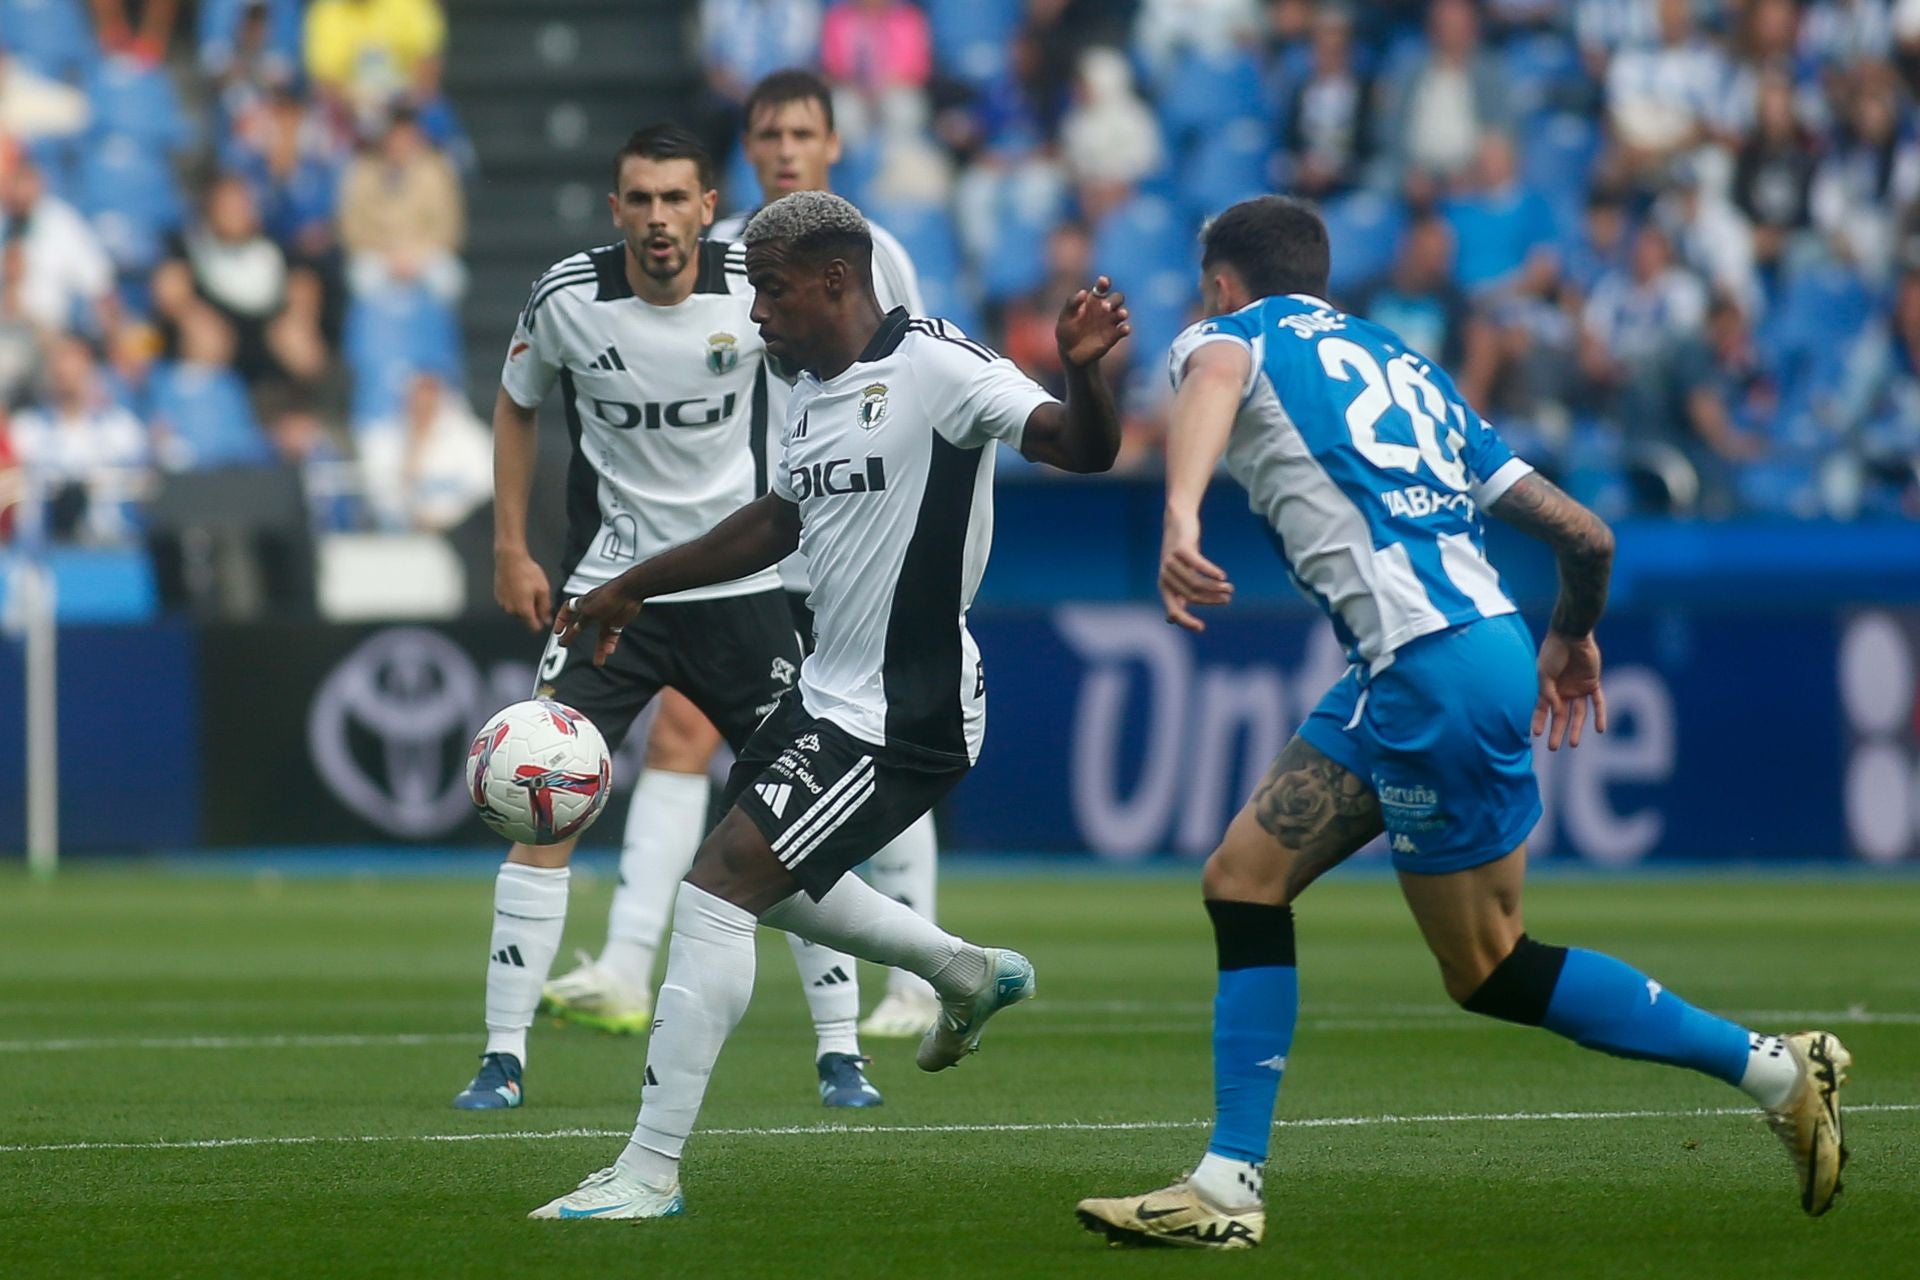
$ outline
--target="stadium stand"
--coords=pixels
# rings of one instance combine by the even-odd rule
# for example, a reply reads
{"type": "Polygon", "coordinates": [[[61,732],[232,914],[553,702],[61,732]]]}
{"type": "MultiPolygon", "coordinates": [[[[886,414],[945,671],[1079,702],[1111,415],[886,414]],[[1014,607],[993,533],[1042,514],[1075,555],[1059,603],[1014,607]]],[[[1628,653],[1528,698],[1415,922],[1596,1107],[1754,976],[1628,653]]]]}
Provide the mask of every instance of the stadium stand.
{"type": "Polygon", "coordinates": [[[1336,300],[1429,336],[1473,400],[1532,459],[1610,515],[1848,519],[1920,515],[1920,174],[1920,5],[1910,0],[1546,0],[1355,5],[1263,0],[475,0],[206,0],[185,8],[80,0],[0,0],[0,457],[8,458],[7,528],[102,552],[144,555],[148,503],[168,475],[295,467],[319,534],[445,525],[472,497],[423,506],[365,470],[362,442],[389,458],[413,422],[459,422],[432,437],[446,476],[477,477],[496,359],[529,281],[561,254],[604,238],[603,161],[638,120],[674,114],[700,126],[727,155],[727,208],[758,201],[735,151],[739,105],[755,79],[785,64],[815,65],[834,78],[847,153],[835,181],[908,244],[931,306],[1048,374],[1043,319],[1073,271],[1110,271],[1131,295],[1138,333],[1126,354],[1127,467],[1152,470],[1167,399],[1160,353],[1196,310],[1194,235],[1208,214],[1260,190],[1297,190],[1321,200],[1334,242],[1336,300]]]}

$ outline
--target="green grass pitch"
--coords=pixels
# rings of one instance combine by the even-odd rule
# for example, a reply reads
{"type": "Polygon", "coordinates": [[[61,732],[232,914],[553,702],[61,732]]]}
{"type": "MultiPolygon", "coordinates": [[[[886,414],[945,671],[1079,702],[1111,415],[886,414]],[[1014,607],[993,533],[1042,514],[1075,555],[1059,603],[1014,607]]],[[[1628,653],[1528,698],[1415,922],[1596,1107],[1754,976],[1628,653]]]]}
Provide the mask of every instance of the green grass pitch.
{"type": "MultiPolygon", "coordinates": [[[[1192,877],[953,876],[943,890],[947,922],[967,934],[1024,948],[1038,965],[1040,999],[995,1021],[981,1054],[941,1077],[918,1074],[905,1043],[869,1044],[887,1104],[835,1133],[815,1094],[803,1005],[783,943],[765,939],[757,1001],[721,1061],[686,1165],[687,1217],[649,1224],[527,1222],[523,1215],[617,1154],[637,1103],[643,1044],[544,1024],[534,1030],[526,1107],[511,1113],[454,1113],[447,1103],[474,1067],[490,892],[486,878],[280,878],[78,867],[50,887],[0,875],[0,1060],[8,1079],[0,1126],[0,1276],[444,1276],[1145,1277],[1231,1274],[1300,1277],[1890,1277],[1920,1274],[1920,880],[1546,879],[1530,888],[1529,926],[1539,938],[1611,949],[1691,999],[1775,1029],[1831,1025],[1855,1052],[1847,1194],[1824,1220],[1799,1214],[1786,1157],[1732,1089],[1686,1073],[1587,1054],[1545,1033],[1499,1026],[1451,1008],[1388,880],[1334,877],[1300,906],[1303,1015],[1278,1109],[1266,1247],[1238,1256],[1109,1250],[1072,1220],[1075,1199],[1160,1186],[1198,1156],[1209,1106],[1210,941],[1192,877]]],[[[608,896],[605,880],[577,885],[567,946],[597,946],[608,896]]]]}

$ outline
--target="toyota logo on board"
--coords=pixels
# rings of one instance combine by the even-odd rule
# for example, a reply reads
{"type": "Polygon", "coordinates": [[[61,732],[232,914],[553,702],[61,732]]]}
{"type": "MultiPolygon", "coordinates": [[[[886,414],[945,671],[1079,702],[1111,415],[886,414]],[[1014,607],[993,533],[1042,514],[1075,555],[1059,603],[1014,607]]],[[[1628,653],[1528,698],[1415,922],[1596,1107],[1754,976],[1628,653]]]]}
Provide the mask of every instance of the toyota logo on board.
{"type": "Polygon", "coordinates": [[[346,807],[393,836],[433,839],[451,833],[471,812],[460,768],[468,738],[485,714],[485,684],[473,658],[445,636],[425,628],[398,628],[380,631],[355,648],[326,678],[315,693],[308,715],[308,745],[318,774],[346,807]]]}

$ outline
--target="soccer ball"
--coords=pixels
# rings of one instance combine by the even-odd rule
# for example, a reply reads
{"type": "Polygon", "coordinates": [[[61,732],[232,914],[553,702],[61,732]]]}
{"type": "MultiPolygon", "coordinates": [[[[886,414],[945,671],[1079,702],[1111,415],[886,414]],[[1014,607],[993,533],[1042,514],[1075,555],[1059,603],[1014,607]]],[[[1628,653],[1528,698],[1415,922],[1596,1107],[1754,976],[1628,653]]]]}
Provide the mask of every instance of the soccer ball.
{"type": "Polygon", "coordinates": [[[602,812],[611,794],[611,757],[601,733],[587,718],[573,708],[551,700],[529,700],[510,705],[494,716],[472,741],[465,770],[469,794],[482,819],[496,833],[522,845],[551,845],[580,834],[602,812]]]}

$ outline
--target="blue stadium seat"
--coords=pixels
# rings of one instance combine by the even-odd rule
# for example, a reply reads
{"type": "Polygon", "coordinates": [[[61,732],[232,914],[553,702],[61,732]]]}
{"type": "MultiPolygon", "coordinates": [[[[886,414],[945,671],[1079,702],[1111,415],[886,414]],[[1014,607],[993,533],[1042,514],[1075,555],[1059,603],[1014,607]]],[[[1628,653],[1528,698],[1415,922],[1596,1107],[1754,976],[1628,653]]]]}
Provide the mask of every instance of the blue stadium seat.
{"type": "Polygon", "coordinates": [[[1014,180],[1003,180],[997,189],[993,213],[997,234],[989,252],[977,265],[984,296],[994,303],[1014,298],[1038,286],[1046,275],[1046,240],[1064,216],[1064,191],[1055,185],[1014,180]]]}
{"type": "Polygon", "coordinates": [[[403,286],[356,296],[349,305],[342,340],[343,358],[351,376],[350,417],[357,426],[394,412],[402,402],[409,379],[423,369],[439,374],[447,383],[458,384],[461,377],[461,354],[457,319],[453,311],[433,298],[423,287],[403,286]]]}
{"type": "Polygon", "coordinates": [[[1538,120],[1522,131],[1519,141],[1519,165],[1522,182],[1545,198],[1553,214],[1556,232],[1563,246],[1575,242],[1582,234],[1585,203],[1590,186],[1592,166],[1600,148],[1599,130],[1593,122],[1571,112],[1557,112],[1538,120]]]}
{"type": "Polygon", "coordinates": [[[1207,136],[1230,121],[1245,119],[1271,120],[1275,114],[1258,61],[1250,53],[1236,51],[1215,57],[1196,52],[1184,53],[1162,77],[1157,92],[1161,120],[1169,148],[1181,152],[1194,141],[1207,136]]]}
{"type": "Polygon", "coordinates": [[[78,82],[99,56],[82,0],[0,0],[0,41],[11,55],[43,74],[71,82],[78,82]]]}
{"type": "Polygon", "coordinates": [[[951,319],[971,332],[979,332],[979,317],[966,276],[965,265],[955,225],[946,207],[912,202],[874,200],[866,208],[873,221],[895,236],[912,259],[918,274],[926,310],[931,314],[951,319]]]}
{"type": "Polygon", "coordinates": [[[1509,38],[1501,48],[1500,53],[1516,115],[1524,120],[1550,107],[1568,83],[1580,83],[1585,74],[1575,42],[1563,32],[1544,30],[1509,38]]]}
{"type": "Polygon", "coordinates": [[[1094,229],[1091,267],[1096,273],[1105,272],[1117,278],[1130,277],[1145,268],[1173,263],[1184,264],[1198,257],[1191,225],[1170,200],[1142,192],[1109,212],[1094,229]]]}
{"type": "Polygon", "coordinates": [[[87,214],[122,272],[143,270],[157,263],[167,235],[181,226],[185,207],[166,154],[131,135],[95,135],[82,150],[77,187],[80,208],[87,214]]]}
{"type": "Polygon", "coordinates": [[[1192,225],[1172,202],[1156,196],[1140,195],[1110,212],[1094,230],[1091,259],[1092,272],[1111,275],[1127,297],[1133,331],[1133,372],[1136,377],[1157,379],[1166,348],[1186,324],[1196,289],[1198,251],[1192,225]]]}
{"type": "Polygon", "coordinates": [[[1331,257],[1330,290],[1337,296],[1347,296],[1384,274],[1390,268],[1405,221],[1405,212],[1399,201],[1364,189],[1335,198],[1323,205],[1321,211],[1328,230],[1331,257]]]}
{"type": "Polygon", "coordinates": [[[300,64],[302,25],[302,0],[200,0],[197,33],[200,60],[203,66],[219,66],[232,56],[242,17],[253,4],[265,3],[267,48],[297,70],[300,64]]]}
{"type": "Polygon", "coordinates": [[[1006,67],[1009,46],[1023,18],[1022,0],[930,0],[928,7],[935,53],[940,66],[951,74],[976,86],[994,79],[1006,67]]]}
{"type": "Polygon", "coordinates": [[[148,145],[179,151],[194,140],[190,122],[182,111],[166,71],[128,56],[110,56],[97,62],[89,75],[87,88],[94,112],[93,128],[97,134],[119,134],[135,138],[148,145]]]}
{"type": "Polygon", "coordinates": [[[1780,388],[1780,418],[1791,419],[1834,388],[1846,365],[1840,355],[1848,350],[1879,306],[1876,296],[1853,270],[1841,263],[1829,261],[1805,267],[1788,276],[1754,337],[1757,347],[1774,371],[1780,388]]]}
{"type": "Polygon", "coordinates": [[[1199,137],[1184,159],[1180,186],[1187,215],[1194,221],[1202,221],[1241,200],[1269,192],[1268,166],[1274,143],[1264,121],[1254,118],[1233,119],[1199,137]]]}
{"type": "Polygon", "coordinates": [[[231,368],[168,363],[157,366],[153,372],[150,409],[155,421],[167,431],[167,460],[171,466],[198,469],[236,465],[265,465],[273,461],[273,452],[254,419],[243,383],[231,368]]]}

